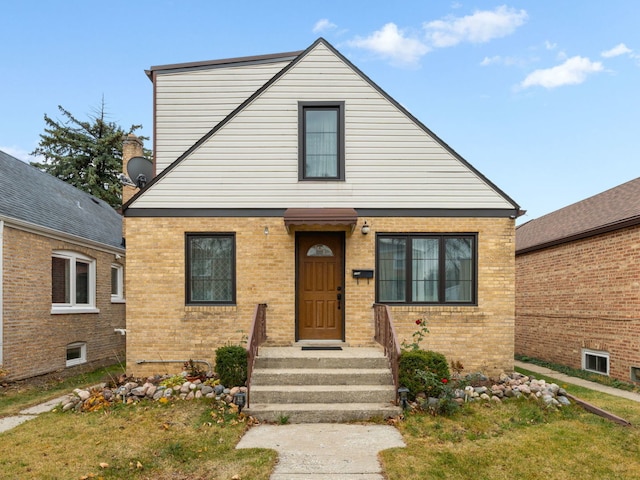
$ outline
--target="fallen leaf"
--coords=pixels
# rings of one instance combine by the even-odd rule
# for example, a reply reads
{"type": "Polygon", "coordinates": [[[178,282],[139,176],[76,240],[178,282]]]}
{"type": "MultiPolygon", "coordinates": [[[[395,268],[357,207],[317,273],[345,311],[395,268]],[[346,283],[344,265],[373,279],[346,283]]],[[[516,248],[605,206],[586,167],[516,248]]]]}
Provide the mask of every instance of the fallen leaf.
{"type": "Polygon", "coordinates": [[[99,463],[99,466],[104,469],[109,467],[109,464],[104,462],[100,462],[102,463],[99,463]]]}
{"type": "Polygon", "coordinates": [[[143,466],[140,461],[137,461],[137,463],[136,468],[141,469],[143,468],[143,466]]]}

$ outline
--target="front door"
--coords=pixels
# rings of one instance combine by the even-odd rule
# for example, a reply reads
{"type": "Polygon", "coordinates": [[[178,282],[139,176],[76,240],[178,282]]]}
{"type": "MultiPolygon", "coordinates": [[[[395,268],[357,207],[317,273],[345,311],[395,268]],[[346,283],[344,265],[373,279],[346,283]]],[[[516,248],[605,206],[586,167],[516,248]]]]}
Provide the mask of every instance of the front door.
{"type": "Polygon", "coordinates": [[[297,340],[344,340],[343,318],[344,302],[343,280],[344,276],[344,234],[340,232],[298,232],[296,239],[297,243],[297,340]]]}

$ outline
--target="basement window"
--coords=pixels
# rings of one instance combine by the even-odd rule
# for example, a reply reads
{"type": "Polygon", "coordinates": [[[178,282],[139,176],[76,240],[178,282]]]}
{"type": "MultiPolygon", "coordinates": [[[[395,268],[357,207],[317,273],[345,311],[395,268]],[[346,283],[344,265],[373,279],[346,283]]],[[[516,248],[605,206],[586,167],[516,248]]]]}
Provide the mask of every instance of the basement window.
{"type": "Polygon", "coordinates": [[[66,366],[69,367],[81,364],[86,363],[86,343],[82,342],[78,342],[67,345],[66,352],[66,366]]]}
{"type": "Polygon", "coordinates": [[[601,351],[596,351],[587,349],[583,349],[582,354],[582,369],[591,372],[607,375],[609,375],[609,353],[601,351]]]}

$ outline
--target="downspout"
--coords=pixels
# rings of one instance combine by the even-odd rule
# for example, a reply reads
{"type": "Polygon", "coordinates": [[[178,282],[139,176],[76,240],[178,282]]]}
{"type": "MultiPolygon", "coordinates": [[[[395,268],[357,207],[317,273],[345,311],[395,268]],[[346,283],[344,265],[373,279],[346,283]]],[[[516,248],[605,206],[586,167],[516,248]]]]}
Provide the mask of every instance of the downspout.
{"type": "Polygon", "coordinates": [[[4,221],[0,219],[0,366],[2,366],[4,362],[3,358],[3,338],[4,340],[3,331],[3,280],[4,276],[3,265],[3,257],[4,235],[4,221]]]}

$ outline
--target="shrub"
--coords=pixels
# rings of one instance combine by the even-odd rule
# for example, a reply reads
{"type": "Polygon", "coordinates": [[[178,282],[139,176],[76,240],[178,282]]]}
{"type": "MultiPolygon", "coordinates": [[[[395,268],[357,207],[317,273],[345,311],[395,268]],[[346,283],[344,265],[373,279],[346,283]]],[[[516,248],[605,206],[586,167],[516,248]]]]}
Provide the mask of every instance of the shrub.
{"type": "Polygon", "coordinates": [[[221,384],[227,387],[240,386],[245,385],[247,378],[247,353],[244,347],[240,346],[229,345],[216,349],[216,371],[219,377],[221,384]]]}
{"type": "Polygon", "coordinates": [[[439,396],[443,383],[443,379],[449,380],[450,375],[449,366],[444,355],[440,353],[432,351],[417,350],[415,351],[403,351],[400,356],[399,363],[399,384],[409,389],[409,398],[413,401],[418,393],[423,392],[428,396],[439,396]]]}

